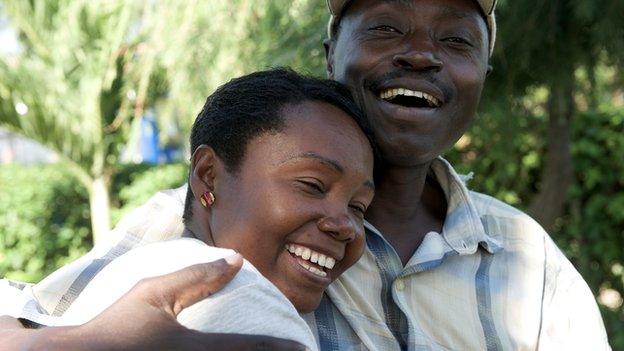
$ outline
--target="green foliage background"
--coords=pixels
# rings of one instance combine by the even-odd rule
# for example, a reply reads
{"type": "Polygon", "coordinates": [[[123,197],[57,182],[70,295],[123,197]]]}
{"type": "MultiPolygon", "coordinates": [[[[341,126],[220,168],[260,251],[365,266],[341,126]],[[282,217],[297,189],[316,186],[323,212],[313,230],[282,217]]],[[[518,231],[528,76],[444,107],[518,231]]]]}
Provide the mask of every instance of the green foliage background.
{"type": "MultiPolygon", "coordinates": [[[[0,277],[31,282],[38,281],[59,267],[74,260],[87,252],[92,245],[87,192],[66,168],[59,164],[36,166],[4,165],[0,168],[0,233],[0,277]]],[[[188,171],[186,164],[174,164],[162,166],[130,165],[123,168],[113,180],[113,201],[115,205],[113,216],[115,220],[120,219],[123,214],[143,203],[157,191],[177,187],[185,183],[188,171]]]]}
{"type": "MultiPolygon", "coordinates": [[[[548,162],[547,152],[552,136],[548,129],[553,92],[564,90],[574,108],[569,111],[571,171],[563,209],[549,232],[582,274],[597,297],[606,290],[624,296],[624,76],[621,69],[624,56],[624,2],[603,0],[590,2],[578,0],[546,1],[501,1],[498,8],[500,32],[492,63],[494,70],[487,82],[479,115],[468,132],[445,156],[463,173],[474,172],[471,188],[494,196],[526,211],[530,211],[548,162]]],[[[184,145],[189,127],[207,95],[219,85],[230,78],[264,68],[285,65],[318,76],[325,76],[322,42],[325,37],[327,14],[323,0],[233,0],[228,2],[190,1],[186,3],[161,1],[163,8],[151,9],[145,21],[160,29],[154,36],[149,30],[140,32],[133,47],[146,42],[152,66],[146,103],[155,110],[162,125],[177,125],[183,136],[162,135],[163,140],[184,145]]],[[[0,276],[22,280],[35,281],[88,250],[91,244],[87,192],[63,164],[31,167],[0,166],[0,276]]],[[[110,187],[113,223],[130,209],[141,204],[156,191],[181,185],[186,179],[186,164],[165,166],[117,165],[110,187]]],[[[600,305],[613,349],[624,350],[624,309],[621,304],[600,305]]],[[[0,121],[9,105],[3,104],[0,90],[0,121]]],[[[119,97],[134,88],[133,84],[119,88],[119,97]]]]}

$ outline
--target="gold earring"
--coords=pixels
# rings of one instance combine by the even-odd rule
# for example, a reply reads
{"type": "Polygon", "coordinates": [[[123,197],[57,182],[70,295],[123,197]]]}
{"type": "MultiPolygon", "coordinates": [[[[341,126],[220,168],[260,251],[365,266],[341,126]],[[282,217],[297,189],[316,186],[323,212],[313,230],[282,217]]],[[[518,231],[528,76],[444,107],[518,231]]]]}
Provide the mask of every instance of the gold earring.
{"type": "Polygon", "coordinates": [[[205,191],[200,197],[200,201],[203,206],[207,208],[208,207],[212,205],[215,201],[215,197],[213,193],[210,191],[205,191]]]}

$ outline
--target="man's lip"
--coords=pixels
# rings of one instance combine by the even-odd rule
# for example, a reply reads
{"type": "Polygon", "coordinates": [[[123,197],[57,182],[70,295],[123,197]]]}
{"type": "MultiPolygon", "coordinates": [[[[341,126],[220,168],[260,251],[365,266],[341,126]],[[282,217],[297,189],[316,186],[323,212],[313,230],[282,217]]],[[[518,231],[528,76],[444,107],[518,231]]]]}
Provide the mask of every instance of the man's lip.
{"type": "Polygon", "coordinates": [[[377,95],[376,98],[379,103],[379,107],[384,115],[391,116],[391,120],[401,121],[418,124],[439,118],[440,108],[426,107],[416,108],[418,107],[408,107],[392,103],[380,98],[377,95]]]}
{"type": "Polygon", "coordinates": [[[373,91],[376,97],[380,98],[380,92],[390,89],[401,88],[408,89],[414,91],[418,91],[426,93],[434,97],[440,102],[440,106],[436,108],[440,108],[446,103],[445,95],[441,89],[425,80],[403,79],[397,79],[385,82],[375,87],[373,91]]]}

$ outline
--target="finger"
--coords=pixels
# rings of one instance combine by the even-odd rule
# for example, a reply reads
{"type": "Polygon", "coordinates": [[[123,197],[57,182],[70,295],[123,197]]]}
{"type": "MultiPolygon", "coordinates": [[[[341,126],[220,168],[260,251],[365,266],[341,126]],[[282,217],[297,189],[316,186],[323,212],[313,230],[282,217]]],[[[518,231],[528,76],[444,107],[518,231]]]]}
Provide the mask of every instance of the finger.
{"type": "Polygon", "coordinates": [[[156,299],[162,306],[170,309],[173,314],[177,316],[183,309],[188,307],[197,302],[210,296],[219,290],[229,282],[242,267],[243,261],[241,254],[236,254],[231,256],[212,262],[190,266],[176,272],[158,277],[148,279],[144,284],[149,285],[149,288],[158,288],[157,294],[161,297],[156,299]]]}

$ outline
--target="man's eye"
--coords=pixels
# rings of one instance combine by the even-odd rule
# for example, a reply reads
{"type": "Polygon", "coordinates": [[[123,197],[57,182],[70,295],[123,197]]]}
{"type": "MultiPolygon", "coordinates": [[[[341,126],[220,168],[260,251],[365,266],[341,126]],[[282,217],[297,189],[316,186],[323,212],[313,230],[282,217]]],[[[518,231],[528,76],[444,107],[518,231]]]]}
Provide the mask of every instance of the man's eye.
{"type": "Polygon", "coordinates": [[[389,25],[380,25],[376,26],[369,28],[369,30],[376,31],[392,33],[396,33],[401,34],[401,32],[397,29],[396,28],[389,25]]]}
{"type": "Polygon", "coordinates": [[[443,41],[455,44],[459,44],[471,46],[473,45],[467,40],[463,38],[459,37],[449,37],[444,39],[443,40],[443,41]]]}
{"type": "Polygon", "coordinates": [[[359,215],[362,217],[363,217],[366,211],[366,209],[365,207],[361,205],[354,204],[349,206],[352,209],[359,215]]]}

